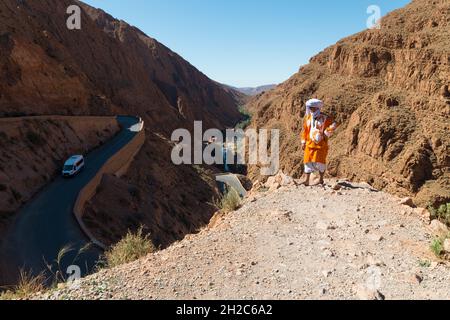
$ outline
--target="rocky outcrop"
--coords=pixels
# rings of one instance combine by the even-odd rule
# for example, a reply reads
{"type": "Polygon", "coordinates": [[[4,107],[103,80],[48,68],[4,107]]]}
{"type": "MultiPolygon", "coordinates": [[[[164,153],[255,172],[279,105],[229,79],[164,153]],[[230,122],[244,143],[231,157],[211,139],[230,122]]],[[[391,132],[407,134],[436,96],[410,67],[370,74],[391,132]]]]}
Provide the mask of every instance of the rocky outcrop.
{"type": "Polygon", "coordinates": [[[140,114],[149,123],[167,131],[195,120],[204,120],[206,126],[220,127],[226,124],[234,124],[239,118],[234,97],[175,53],[137,29],[121,21],[116,20],[101,10],[95,9],[80,2],[76,2],[82,7],[81,30],[69,30],[66,25],[66,10],[74,1],[58,0],[29,1],[5,0],[0,5],[0,93],[0,116],[23,114],[140,114]]]}
{"type": "MultiPolygon", "coordinates": [[[[342,40],[317,55],[293,77],[272,91],[254,99],[249,106],[254,114],[253,127],[279,127],[282,133],[281,158],[282,169],[296,177],[302,174],[302,153],[299,141],[305,102],[312,97],[323,99],[326,104],[326,112],[334,116],[341,126],[331,143],[330,171],[332,175],[370,182],[374,187],[405,196],[414,196],[414,201],[424,206],[429,201],[438,203],[448,201],[450,196],[449,150],[450,142],[449,130],[450,102],[448,91],[450,75],[450,24],[449,19],[450,3],[441,1],[416,0],[404,8],[393,12],[382,20],[381,30],[368,30],[342,40]]],[[[252,170],[255,176],[258,170],[252,170]]]]}

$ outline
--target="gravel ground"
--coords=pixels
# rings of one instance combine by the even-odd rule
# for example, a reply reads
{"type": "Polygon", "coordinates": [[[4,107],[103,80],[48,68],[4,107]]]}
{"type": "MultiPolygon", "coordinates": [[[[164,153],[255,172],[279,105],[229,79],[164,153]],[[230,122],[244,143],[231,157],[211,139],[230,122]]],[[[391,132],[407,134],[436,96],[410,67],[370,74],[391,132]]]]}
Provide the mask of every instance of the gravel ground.
{"type": "Polygon", "coordinates": [[[274,192],[257,193],[249,197],[241,209],[216,220],[214,224],[163,251],[148,256],[134,263],[110,270],[104,270],[77,283],[40,295],[40,299],[263,299],[450,299],[450,272],[449,265],[436,259],[429,249],[433,236],[428,224],[421,220],[419,210],[400,205],[397,197],[354,185],[353,188],[344,188],[336,192],[330,187],[304,187],[300,186],[284,187],[274,192]]]}

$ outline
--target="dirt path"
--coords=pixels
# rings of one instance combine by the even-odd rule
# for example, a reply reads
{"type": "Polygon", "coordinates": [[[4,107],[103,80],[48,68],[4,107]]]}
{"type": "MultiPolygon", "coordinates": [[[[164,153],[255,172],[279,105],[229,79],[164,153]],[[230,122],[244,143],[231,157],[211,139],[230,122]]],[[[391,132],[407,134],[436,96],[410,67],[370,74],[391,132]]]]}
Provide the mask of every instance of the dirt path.
{"type": "Polygon", "coordinates": [[[105,270],[86,279],[72,288],[65,288],[46,294],[44,298],[57,299],[261,299],[371,299],[376,298],[397,299],[450,299],[450,270],[448,265],[438,263],[429,250],[432,233],[420,218],[416,210],[400,205],[397,198],[381,192],[372,192],[367,189],[346,189],[335,191],[329,187],[323,188],[287,187],[272,193],[260,193],[253,199],[248,199],[242,208],[217,221],[214,226],[184,240],[165,250],[128,265],[112,270],[105,270]]]}

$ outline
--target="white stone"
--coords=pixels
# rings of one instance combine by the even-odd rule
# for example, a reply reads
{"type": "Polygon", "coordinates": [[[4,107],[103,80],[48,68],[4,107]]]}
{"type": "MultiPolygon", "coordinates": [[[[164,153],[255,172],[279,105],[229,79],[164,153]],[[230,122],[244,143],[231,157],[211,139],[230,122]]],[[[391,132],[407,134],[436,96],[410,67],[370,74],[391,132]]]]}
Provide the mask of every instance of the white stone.
{"type": "Polygon", "coordinates": [[[430,225],[431,230],[437,235],[439,235],[444,234],[449,232],[449,230],[447,226],[438,220],[433,220],[430,225]]]}
{"type": "Polygon", "coordinates": [[[269,188],[276,182],[276,180],[275,176],[271,176],[271,178],[270,176],[264,185],[269,188]]]}
{"type": "Polygon", "coordinates": [[[282,173],[280,175],[281,180],[280,182],[281,186],[287,186],[292,185],[294,184],[294,180],[293,178],[282,173]]]}
{"type": "Polygon", "coordinates": [[[371,290],[363,286],[359,286],[356,290],[356,296],[361,300],[385,300],[385,296],[382,294],[377,290],[371,290]]]}
{"type": "Polygon", "coordinates": [[[316,225],[316,229],[320,230],[325,231],[329,229],[329,225],[323,221],[319,221],[316,225]]]}
{"type": "Polygon", "coordinates": [[[444,251],[448,253],[450,253],[450,239],[446,239],[444,242],[443,247],[444,251]]]}
{"type": "Polygon", "coordinates": [[[324,278],[326,278],[330,277],[333,273],[333,271],[331,270],[325,270],[321,272],[323,273],[322,274],[324,278]]]}
{"type": "Polygon", "coordinates": [[[371,234],[367,237],[372,241],[375,242],[379,242],[383,240],[385,238],[381,235],[377,234],[371,234]]]}

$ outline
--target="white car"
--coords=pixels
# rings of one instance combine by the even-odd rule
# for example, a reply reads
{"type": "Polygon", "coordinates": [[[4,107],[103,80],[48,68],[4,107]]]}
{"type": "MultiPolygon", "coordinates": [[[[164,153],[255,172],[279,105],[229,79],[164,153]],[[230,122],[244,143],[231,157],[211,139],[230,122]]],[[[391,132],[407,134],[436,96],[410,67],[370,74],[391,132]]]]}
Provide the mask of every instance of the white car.
{"type": "Polygon", "coordinates": [[[74,176],[82,170],[85,164],[84,157],[81,155],[76,155],[71,157],[65,162],[62,173],[63,177],[72,177],[74,176]]]}

